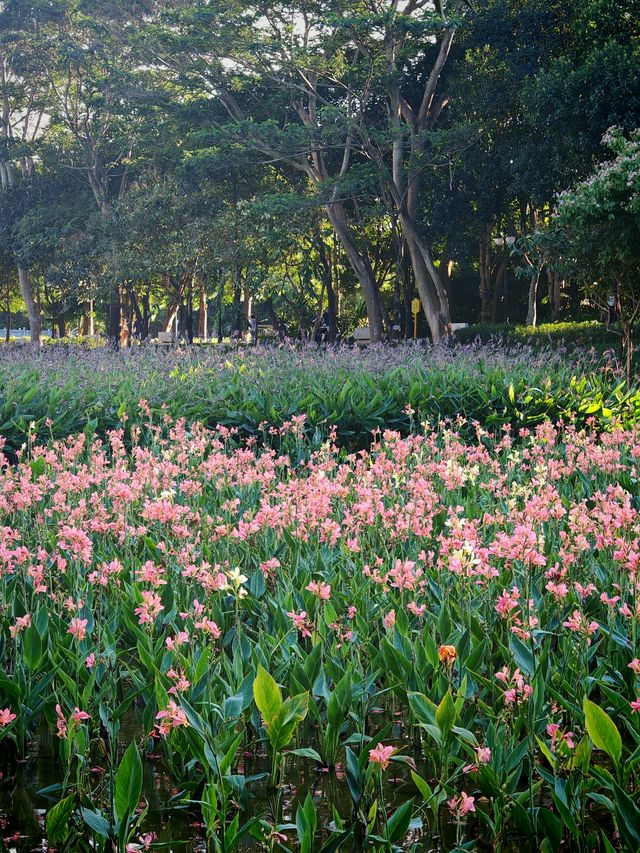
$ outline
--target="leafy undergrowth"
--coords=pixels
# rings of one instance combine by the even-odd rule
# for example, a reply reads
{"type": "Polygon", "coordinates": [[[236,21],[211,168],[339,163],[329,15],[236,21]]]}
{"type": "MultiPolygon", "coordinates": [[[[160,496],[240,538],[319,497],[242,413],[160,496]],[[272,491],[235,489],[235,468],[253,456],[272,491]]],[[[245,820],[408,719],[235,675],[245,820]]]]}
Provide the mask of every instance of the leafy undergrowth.
{"type": "Polygon", "coordinates": [[[126,421],[127,436],[140,419],[139,399],[144,398],[156,417],[165,415],[236,429],[240,435],[270,443],[270,431],[304,414],[306,436],[316,447],[334,430],[340,445],[353,449],[368,447],[376,430],[395,429],[407,435],[416,423],[457,418],[458,428],[474,435],[474,421],[491,430],[505,425],[530,427],[547,419],[582,425],[591,420],[602,428],[609,428],[616,419],[625,426],[636,422],[640,408],[640,393],[624,389],[614,365],[581,351],[570,355],[557,348],[506,347],[498,344],[462,346],[452,350],[409,345],[371,348],[364,351],[348,349],[333,350],[260,348],[228,351],[217,347],[174,352],[143,348],[127,352],[45,349],[41,354],[30,354],[23,346],[0,351],[0,432],[13,452],[29,441],[63,437],[81,432],[103,436],[126,421]]]}
{"type": "Polygon", "coordinates": [[[59,779],[46,820],[47,840],[59,850],[133,850],[153,844],[142,791],[142,756],[161,755],[180,804],[186,803],[203,825],[212,851],[234,851],[250,837],[261,849],[315,851],[350,849],[429,850],[446,838],[459,849],[471,849],[479,838],[496,851],[513,844],[546,851],[637,850],[640,843],[638,599],[640,429],[584,432],[545,424],[514,437],[509,429],[467,440],[447,428],[404,437],[389,431],[369,450],[349,455],[328,443],[314,451],[306,445],[302,418],[280,431],[281,452],[236,445],[229,431],[154,421],[147,411],[127,450],[122,429],[111,432],[106,445],[81,433],[49,447],[37,447],[2,473],[0,564],[0,737],[22,757],[43,724],[58,735],[59,779]],[[320,813],[312,785],[298,786],[300,762],[346,781],[344,795],[329,817],[320,813]],[[265,753],[265,770],[250,774],[248,757],[265,753]],[[293,783],[292,801],[287,819],[282,799],[293,783]],[[98,757],[107,773],[91,772],[98,757]],[[252,802],[258,786],[269,794],[252,802]]]}

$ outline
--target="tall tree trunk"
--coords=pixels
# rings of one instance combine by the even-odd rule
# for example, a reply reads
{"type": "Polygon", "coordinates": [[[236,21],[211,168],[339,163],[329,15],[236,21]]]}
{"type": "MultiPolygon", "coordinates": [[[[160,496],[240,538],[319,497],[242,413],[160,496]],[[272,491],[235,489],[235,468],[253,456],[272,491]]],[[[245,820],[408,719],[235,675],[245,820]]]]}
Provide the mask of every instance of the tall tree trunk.
{"type": "Polygon", "coordinates": [[[129,312],[130,308],[127,287],[123,282],[118,288],[118,301],[116,313],[118,320],[118,336],[119,346],[127,348],[130,342],[130,329],[129,312]]]}
{"type": "Polygon", "coordinates": [[[527,316],[525,325],[535,327],[537,324],[537,306],[538,288],[540,277],[540,271],[532,271],[529,287],[527,316]]]}
{"type": "Polygon", "coordinates": [[[207,341],[207,328],[208,312],[207,297],[205,285],[204,276],[200,273],[198,282],[199,286],[199,298],[198,321],[198,336],[200,340],[207,341]]]}
{"type": "Polygon", "coordinates": [[[491,226],[488,225],[482,235],[479,242],[479,273],[480,277],[479,286],[481,305],[480,319],[481,323],[488,323],[491,318],[491,280],[492,276],[491,261],[490,242],[491,226]]]}
{"type": "Polygon", "coordinates": [[[547,272],[549,302],[551,306],[551,317],[552,321],[556,321],[560,319],[561,313],[561,297],[563,280],[559,274],[548,269],[547,272]]]}
{"type": "Polygon", "coordinates": [[[193,342],[194,313],[193,306],[193,284],[195,273],[190,276],[187,295],[187,301],[185,315],[185,333],[186,341],[190,346],[193,342]]]}
{"type": "Polygon", "coordinates": [[[108,305],[108,339],[110,344],[114,349],[118,349],[120,344],[119,329],[120,331],[120,306],[118,302],[112,300],[108,305]]]}
{"type": "MultiPolygon", "coordinates": [[[[428,248],[415,219],[416,203],[415,199],[416,187],[408,196],[408,202],[404,201],[395,180],[391,179],[387,181],[386,187],[397,212],[400,226],[409,251],[415,281],[420,299],[427,321],[433,342],[437,342],[450,335],[450,314],[448,298],[428,248]]],[[[419,183],[419,179],[415,176],[414,183],[419,183]]]]}
{"type": "Polygon", "coordinates": [[[439,261],[438,272],[441,283],[443,288],[446,293],[451,315],[452,296],[451,275],[451,257],[449,241],[446,241],[442,254],[439,261]]]}
{"type": "Polygon", "coordinates": [[[148,290],[143,293],[141,300],[142,302],[142,320],[140,330],[140,337],[141,341],[145,341],[149,338],[150,330],[150,320],[151,316],[150,301],[150,295],[148,290]]]}
{"type": "Polygon", "coordinates": [[[492,324],[496,324],[505,319],[504,290],[503,284],[504,280],[505,268],[504,260],[501,261],[495,274],[495,279],[493,285],[493,289],[490,320],[492,324]]]}
{"type": "MultiPolygon", "coordinates": [[[[335,343],[337,332],[336,300],[333,282],[336,267],[335,258],[335,231],[334,233],[334,248],[333,252],[322,240],[322,235],[318,233],[315,240],[321,262],[323,290],[326,290],[327,300],[327,339],[329,343],[335,343]]],[[[323,301],[321,298],[320,305],[320,312],[322,315],[323,301]]]]}
{"type": "MultiPolygon", "coordinates": [[[[449,308],[446,293],[440,281],[437,271],[429,256],[429,267],[425,261],[425,247],[421,247],[419,241],[412,235],[405,230],[405,238],[408,248],[415,281],[420,299],[427,321],[433,342],[436,343],[449,334],[450,323],[449,308]]],[[[413,226],[406,221],[404,225],[413,231],[413,226]]]]}
{"type": "Polygon", "coordinates": [[[31,344],[34,348],[41,346],[42,332],[42,321],[40,309],[32,283],[28,268],[22,265],[18,265],[18,275],[21,294],[26,307],[30,330],[31,344]]]}
{"type": "Polygon", "coordinates": [[[176,316],[178,315],[180,304],[175,298],[170,304],[167,313],[163,331],[169,333],[173,332],[176,316]]]}
{"type": "Polygon", "coordinates": [[[327,296],[328,329],[327,334],[329,343],[335,343],[337,336],[337,324],[336,301],[335,291],[333,285],[333,276],[329,276],[326,282],[327,296]]]}
{"type": "Polygon", "coordinates": [[[383,330],[382,315],[379,290],[369,258],[358,250],[346,217],[343,205],[338,202],[333,202],[326,205],[327,213],[329,219],[338,239],[342,245],[352,268],[362,288],[366,306],[369,327],[370,341],[375,342],[382,340],[383,330]]]}
{"type": "Polygon", "coordinates": [[[273,304],[272,297],[268,297],[262,304],[266,316],[277,334],[280,341],[283,342],[288,333],[286,328],[280,321],[276,314],[273,304]]]}
{"type": "Polygon", "coordinates": [[[57,316],[58,334],[59,338],[65,338],[67,333],[66,326],[66,319],[64,311],[57,316]]]}

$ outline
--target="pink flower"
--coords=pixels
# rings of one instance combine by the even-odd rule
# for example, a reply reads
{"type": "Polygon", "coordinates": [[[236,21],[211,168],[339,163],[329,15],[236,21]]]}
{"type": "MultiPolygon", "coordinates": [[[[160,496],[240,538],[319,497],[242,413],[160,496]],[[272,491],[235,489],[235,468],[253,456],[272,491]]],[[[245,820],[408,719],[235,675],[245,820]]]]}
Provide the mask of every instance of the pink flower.
{"type": "Polygon", "coordinates": [[[476,757],[479,764],[483,764],[489,762],[491,758],[491,749],[488,747],[481,747],[479,746],[475,748],[476,757]]]}
{"type": "Polygon", "coordinates": [[[391,631],[396,623],[396,615],[395,610],[390,610],[384,617],[383,621],[385,626],[387,630],[391,631]]]}
{"type": "Polygon", "coordinates": [[[71,621],[70,626],[67,632],[73,636],[78,641],[83,640],[86,636],[86,630],[88,623],[88,619],[81,619],[75,616],[71,621]]]}
{"type": "Polygon", "coordinates": [[[325,601],[330,598],[331,588],[327,583],[312,581],[304,588],[320,598],[320,600],[325,601]]]}
{"type": "Polygon", "coordinates": [[[463,790],[459,798],[452,797],[447,803],[450,811],[459,818],[463,817],[470,812],[475,812],[474,797],[467,795],[463,790]]]}
{"type": "Polygon", "coordinates": [[[215,622],[211,620],[207,619],[203,619],[194,623],[196,629],[201,630],[210,635],[216,639],[220,637],[222,632],[215,622]]]}
{"type": "Polygon", "coordinates": [[[635,713],[640,713],[640,697],[630,703],[630,706],[632,710],[632,713],[637,712],[635,713]]]}
{"type": "Polygon", "coordinates": [[[562,625],[568,628],[575,633],[583,635],[587,640],[587,645],[591,645],[591,636],[598,630],[599,626],[596,621],[587,622],[585,615],[576,609],[568,619],[562,625]]]}
{"type": "Polygon", "coordinates": [[[16,719],[16,714],[12,713],[8,707],[4,709],[0,710],[0,726],[4,727],[5,726],[9,725],[12,721],[16,719]]]}
{"type": "Polygon", "coordinates": [[[177,728],[181,726],[188,727],[189,725],[185,712],[178,706],[174,700],[170,700],[168,708],[157,713],[156,719],[162,721],[156,726],[161,735],[166,736],[172,728],[177,728]]]}
{"type": "Polygon", "coordinates": [[[636,674],[640,674],[640,659],[636,658],[634,658],[628,665],[628,667],[632,669],[636,674]]]}
{"type": "Polygon", "coordinates": [[[298,614],[289,611],[287,614],[293,623],[294,627],[300,632],[302,638],[308,637],[312,637],[311,625],[307,619],[307,615],[306,611],[302,611],[298,614]]]}
{"type": "Polygon", "coordinates": [[[154,832],[150,832],[138,837],[137,843],[132,842],[128,843],[125,849],[127,853],[137,853],[141,850],[148,850],[156,839],[158,835],[154,832]]]}
{"type": "Polygon", "coordinates": [[[30,627],[32,623],[30,614],[28,613],[23,616],[17,618],[15,624],[12,626],[10,626],[10,636],[14,638],[25,629],[30,627]]]}
{"type": "Polygon", "coordinates": [[[551,723],[547,725],[546,730],[551,739],[551,752],[555,752],[557,747],[565,743],[568,749],[573,749],[575,745],[573,732],[562,732],[558,723],[551,723]]]}
{"type": "MultiPolygon", "coordinates": [[[[90,715],[76,707],[67,722],[62,712],[61,706],[58,703],[55,707],[57,718],[56,722],[57,734],[58,738],[63,738],[67,736],[69,729],[69,723],[77,724],[90,719],[90,715]]],[[[72,724],[72,732],[74,727],[72,724]]]]}
{"type": "Polygon", "coordinates": [[[90,719],[90,715],[86,712],[82,711],[77,707],[75,707],[74,711],[71,716],[71,720],[76,722],[80,722],[85,721],[90,719]]]}
{"type": "Polygon", "coordinates": [[[62,712],[61,706],[57,703],[55,707],[57,718],[56,722],[57,732],[57,736],[60,738],[66,737],[68,729],[67,723],[65,718],[62,712]]]}
{"type": "Polygon", "coordinates": [[[506,705],[510,707],[521,703],[529,699],[533,691],[531,686],[526,683],[523,676],[517,667],[512,676],[509,672],[509,670],[506,666],[495,674],[495,677],[504,684],[507,689],[504,690],[503,697],[506,705]]]}
{"type": "Polygon", "coordinates": [[[89,669],[91,669],[95,664],[96,659],[94,653],[91,653],[86,657],[85,662],[85,666],[89,669]]]}
{"type": "Polygon", "coordinates": [[[382,770],[386,769],[390,762],[391,757],[395,754],[396,750],[393,746],[383,746],[382,744],[378,744],[375,748],[369,751],[369,762],[372,763],[378,764],[382,770]]]}
{"type": "Polygon", "coordinates": [[[143,601],[142,605],[136,608],[134,612],[138,617],[139,624],[152,624],[155,619],[164,608],[161,602],[160,596],[156,593],[151,591],[144,591],[141,593],[143,601]]]}
{"type": "Polygon", "coordinates": [[[189,642],[189,636],[188,632],[184,631],[180,631],[176,633],[175,637],[168,636],[165,641],[166,645],[169,650],[172,650],[176,648],[189,642]]]}

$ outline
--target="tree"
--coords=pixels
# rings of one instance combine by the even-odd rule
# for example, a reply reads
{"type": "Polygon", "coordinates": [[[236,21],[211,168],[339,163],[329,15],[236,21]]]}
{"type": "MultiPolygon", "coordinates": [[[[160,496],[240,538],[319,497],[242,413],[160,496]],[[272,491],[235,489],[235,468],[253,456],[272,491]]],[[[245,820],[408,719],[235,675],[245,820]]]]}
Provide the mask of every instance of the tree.
{"type": "MultiPolygon", "coordinates": [[[[48,82],[42,79],[34,65],[31,45],[17,23],[14,5],[10,3],[0,6],[0,115],[0,186],[3,196],[0,206],[9,207],[13,212],[11,227],[7,227],[5,219],[5,240],[11,241],[12,228],[18,220],[18,212],[24,205],[24,194],[29,192],[28,185],[34,174],[34,146],[41,133],[45,118],[48,89],[48,82]]],[[[34,287],[29,268],[29,259],[13,248],[21,293],[27,310],[32,346],[40,346],[42,325],[38,293],[34,287]]]]}
{"type": "Polygon", "coordinates": [[[601,164],[590,177],[558,196],[556,209],[545,235],[545,249],[552,256],[554,265],[564,273],[573,276],[579,281],[586,296],[605,314],[614,306],[619,315],[626,366],[627,380],[631,381],[633,366],[633,328],[640,312],[640,128],[626,137],[619,129],[613,128],[604,135],[603,142],[615,155],[614,159],[601,164]]]}

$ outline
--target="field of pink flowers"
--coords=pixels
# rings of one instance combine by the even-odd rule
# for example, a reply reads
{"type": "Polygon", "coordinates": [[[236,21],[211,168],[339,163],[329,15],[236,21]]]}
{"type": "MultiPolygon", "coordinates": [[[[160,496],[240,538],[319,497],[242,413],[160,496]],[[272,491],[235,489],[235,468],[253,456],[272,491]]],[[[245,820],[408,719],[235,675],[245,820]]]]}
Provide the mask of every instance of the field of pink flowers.
{"type": "MultiPolygon", "coordinates": [[[[144,782],[151,766],[162,766],[173,795],[164,808],[184,811],[202,849],[288,851],[529,849],[551,852],[640,850],[640,675],[638,573],[640,563],[639,428],[598,433],[544,424],[515,434],[507,427],[493,437],[478,427],[475,440],[463,440],[453,429],[415,426],[411,436],[383,432],[371,448],[350,455],[328,441],[316,451],[305,447],[303,416],[284,424],[279,452],[237,442],[232,431],[145,417],[145,403],[127,448],[121,430],[110,431],[106,444],[81,434],[23,452],[18,464],[4,466],[0,494],[0,734],[9,786],[16,761],[37,761],[39,741],[50,731],[55,743],[55,781],[41,795],[47,803],[42,834],[50,850],[134,851],[162,845],[144,782]]],[[[4,843],[19,850],[20,828],[5,807],[4,843]]]]}

